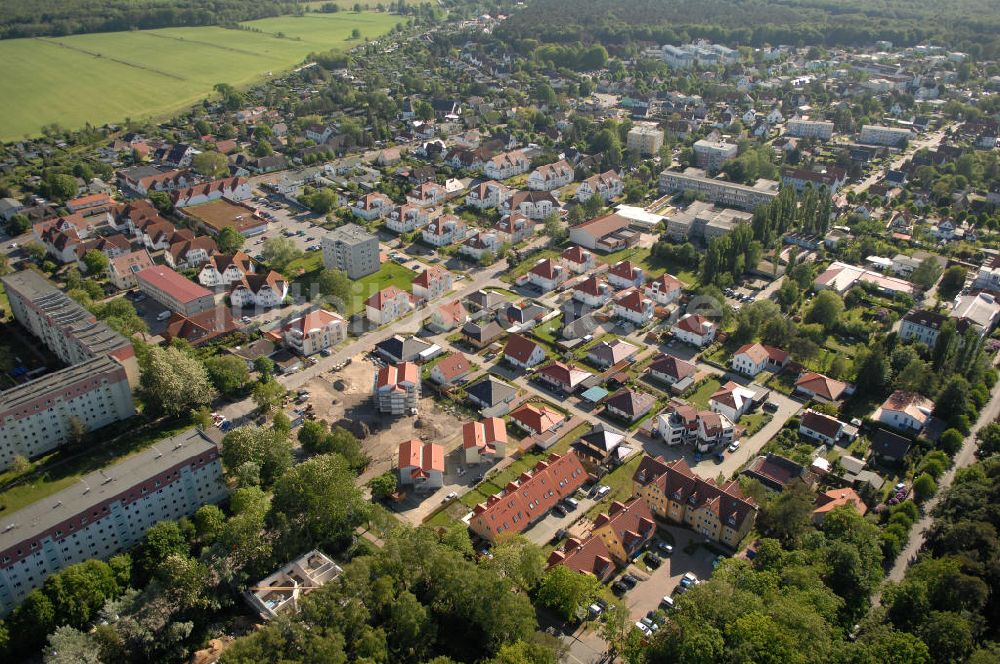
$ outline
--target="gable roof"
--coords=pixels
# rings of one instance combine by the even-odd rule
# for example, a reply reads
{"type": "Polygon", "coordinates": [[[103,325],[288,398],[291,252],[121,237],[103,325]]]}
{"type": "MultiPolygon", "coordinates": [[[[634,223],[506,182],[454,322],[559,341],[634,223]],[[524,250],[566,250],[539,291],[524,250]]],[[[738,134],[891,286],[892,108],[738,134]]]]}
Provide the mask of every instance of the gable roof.
{"type": "Polygon", "coordinates": [[[737,481],[730,481],[720,486],[710,479],[703,479],[695,474],[683,458],[669,463],[662,457],[653,457],[646,455],[641,461],[633,476],[633,481],[640,486],[655,485],[659,492],[671,500],[686,504],[691,508],[708,507],[723,524],[734,529],[739,529],[746,518],[753,516],[756,512],[757,506],[753,499],[744,495],[737,481]]]}
{"type": "Polygon", "coordinates": [[[843,427],[843,423],[836,419],[827,415],[808,409],[803,414],[800,421],[800,426],[804,427],[830,438],[836,437],[843,427]]]}
{"type": "Polygon", "coordinates": [[[530,403],[526,403],[510,413],[510,419],[525,425],[529,428],[537,432],[545,432],[550,430],[565,419],[563,414],[549,408],[543,404],[537,405],[530,403]]]}
{"type": "Polygon", "coordinates": [[[600,342],[589,350],[588,355],[613,365],[618,363],[636,354],[639,351],[637,347],[621,339],[616,338],[609,342],[605,341],[600,342]]]}
{"type": "Polygon", "coordinates": [[[696,365],[692,363],[668,354],[663,354],[648,366],[649,370],[670,376],[678,380],[695,375],[697,371],[696,365]]]}
{"type": "Polygon", "coordinates": [[[606,400],[605,404],[625,413],[631,417],[647,412],[655,403],[656,399],[652,395],[627,388],[623,388],[606,400]]]}
{"type": "Polygon", "coordinates": [[[540,347],[535,342],[519,334],[510,334],[504,350],[504,355],[513,359],[523,364],[527,363],[535,349],[540,347]]]}
{"type": "Polygon", "coordinates": [[[463,425],[463,449],[479,448],[488,453],[495,453],[495,443],[507,444],[508,440],[505,421],[497,417],[489,417],[476,422],[468,422],[463,425]]]}
{"type": "Polygon", "coordinates": [[[800,374],[795,383],[796,389],[803,389],[831,401],[837,400],[843,393],[848,386],[844,383],[830,378],[815,372],[807,371],[800,374]]]}
{"type": "Polygon", "coordinates": [[[592,535],[583,541],[573,538],[567,540],[562,551],[556,550],[551,553],[547,562],[549,567],[561,565],[579,573],[592,575],[602,580],[614,571],[614,564],[610,553],[602,538],[592,535]]]}
{"type": "Polygon", "coordinates": [[[467,358],[460,351],[447,356],[437,363],[434,368],[439,371],[444,379],[449,382],[469,373],[471,367],[467,358]]]}

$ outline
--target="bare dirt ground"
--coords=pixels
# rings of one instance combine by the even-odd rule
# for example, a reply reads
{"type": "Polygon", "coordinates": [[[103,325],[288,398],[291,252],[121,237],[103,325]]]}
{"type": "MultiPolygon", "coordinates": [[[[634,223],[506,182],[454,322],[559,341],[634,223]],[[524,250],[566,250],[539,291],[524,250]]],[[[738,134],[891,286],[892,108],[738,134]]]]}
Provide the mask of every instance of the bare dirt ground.
{"type": "Polygon", "coordinates": [[[353,358],[351,363],[338,372],[327,372],[303,385],[310,394],[308,403],[312,406],[315,417],[333,426],[342,426],[357,435],[372,461],[359,480],[360,484],[395,467],[398,447],[401,442],[414,438],[443,445],[446,456],[446,468],[453,457],[450,453],[462,444],[461,432],[463,420],[444,410],[430,397],[425,395],[420,399],[417,416],[393,417],[378,413],[370,402],[376,367],[361,354],[353,358]]]}

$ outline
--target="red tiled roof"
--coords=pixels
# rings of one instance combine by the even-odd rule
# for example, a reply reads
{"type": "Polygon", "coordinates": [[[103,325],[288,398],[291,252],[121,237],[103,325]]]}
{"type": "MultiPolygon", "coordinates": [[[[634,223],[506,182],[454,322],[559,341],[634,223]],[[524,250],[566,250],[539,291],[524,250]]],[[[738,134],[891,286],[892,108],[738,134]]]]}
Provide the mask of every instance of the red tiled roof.
{"type": "Polygon", "coordinates": [[[470,525],[477,534],[491,540],[505,532],[521,532],[545,513],[562,498],[572,495],[586,480],[588,476],[575,453],[571,451],[562,456],[553,453],[547,460],[538,462],[531,473],[525,472],[515,481],[510,482],[501,493],[490,497],[487,501],[476,506],[470,525]]]}
{"type": "Polygon", "coordinates": [[[615,569],[611,554],[603,540],[599,537],[592,535],[582,542],[576,539],[571,539],[566,542],[563,551],[553,551],[548,558],[548,566],[562,565],[576,572],[593,575],[600,580],[605,580],[615,569]]]}
{"type": "Polygon", "coordinates": [[[486,450],[495,450],[495,442],[507,443],[508,441],[505,422],[501,418],[489,417],[477,422],[469,422],[463,425],[463,448],[468,449],[475,447],[482,448],[486,450]]]}
{"type": "Polygon", "coordinates": [[[532,430],[538,432],[547,432],[565,419],[562,413],[552,410],[543,405],[537,405],[529,403],[521,406],[510,413],[510,418],[516,422],[522,423],[532,430]]]}
{"type": "Polygon", "coordinates": [[[136,275],[137,281],[146,282],[157,289],[162,290],[174,299],[182,303],[187,303],[203,297],[211,297],[213,293],[202,286],[187,279],[168,267],[155,265],[144,269],[136,275]]]}
{"type": "Polygon", "coordinates": [[[366,301],[366,305],[374,308],[380,311],[384,309],[386,302],[394,299],[406,293],[395,286],[388,286],[372,296],[366,301]]]}
{"type": "Polygon", "coordinates": [[[831,438],[835,437],[843,426],[841,422],[834,418],[811,410],[806,410],[803,414],[800,421],[800,425],[811,430],[831,438]]]}
{"type": "Polygon", "coordinates": [[[398,468],[405,468],[414,467],[425,472],[435,470],[443,473],[445,469],[443,448],[439,445],[431,443],[424,443],[420,440],[412,439],[400,444],[398,452],[398,468]]]}
{"type": "Polygon", "coordinates": [[[795,387],[806,390],[831,401],[838,399],[847,387],[845,383],[829,378],[819,373],[806,371],[802,373],[795,382],[795,387]]]}
{"type": "Polygon", "coordinates": [[[466,357],[461,353],[456,352],[445,357],[434,366],[439,371],[440,371],[444,379],[449,382],[463,375],[467,374],[470,370],[470,365],[466,357]]]}
{"type": "Polygon", "coordinates": [[[578,264],[584,264],[590,257],[590,252],[589,252],[578,245],[573,245],[562,252],[561,257],[566,260],[578,264]]]}
{"type": "Polygon", "coordinates": [[[526,364],[538,344],[519,334],[510,334],[504,350],[504,355],[508,356],[521,363],[526,364]]]}
{"type": "Polygon", "coordinates": [[[387,365],[381,368],[377,374],[376,383],[377,388],[381,389],[394,387],[402,383],[416,384],[419,379],[419,370],[416,364],[409,362],[404,362],[394,365],[387,365]]]}
{"type": "Polygon", "coordinates": [[[854,506],[862,516],[867,512],[867,507],[858,494],[852,488],[841,488],[834,489],[821,493],[817,498],[814,514],[825,514],[834,509],[843,505],[853,504],[854,506]]]}

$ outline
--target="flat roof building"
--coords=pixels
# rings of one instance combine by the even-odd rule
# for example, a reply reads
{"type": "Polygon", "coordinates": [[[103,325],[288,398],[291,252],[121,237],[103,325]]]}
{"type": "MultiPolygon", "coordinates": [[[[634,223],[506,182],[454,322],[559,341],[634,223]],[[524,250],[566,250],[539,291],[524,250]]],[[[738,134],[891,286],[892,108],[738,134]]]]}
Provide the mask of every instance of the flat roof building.
{"type": "Polygon", "coordinates": [[[331,269],[343,270],[350,279],[358,279],[378,271],[381,266],[378,239],[359,225],[348,223],[330,232],[322,241],[324,267],[331,269]]]}
{"type": "Polygon", "coordinates": [[[22,601],[31,590],[40,587],[48,576],[68,566],[93,558],[106,559],[139,543],[148,528],[163,520],[173,520],[191,514],[204,504],[220,502],[226,495],[218,446],[207,434],[191,429],[110,466],[86,475],[66,489],[5,516],[0,521],[0,613],[6,614],[22,601]]]}
{"type": "Polygon", "coordinates": [[[703,169],[688,168],[682,172],[665,170],[660,174],[659,185],[662,193],[674,193],[691,191],[703,195],[708,201],[728,207],[732,207],[751,211],[761,204],[768,203],[777,196],[779,185],[777,181],[761,179],[751,186],[708,177],[703,169]]]}
{"type": "Polygon", "coordinates": [[[16,457],[34,458],[66,443],[80,431],[89,432],[135,415],[132,390],[138,383],[139,372],[134,349],[127,339],[94,317],[89,311],[63,293],[37,272],[26,270],[3,277],[2,281],[15,319],[69,366],[0,392],[0,469],[8,468],[16,457]]]}

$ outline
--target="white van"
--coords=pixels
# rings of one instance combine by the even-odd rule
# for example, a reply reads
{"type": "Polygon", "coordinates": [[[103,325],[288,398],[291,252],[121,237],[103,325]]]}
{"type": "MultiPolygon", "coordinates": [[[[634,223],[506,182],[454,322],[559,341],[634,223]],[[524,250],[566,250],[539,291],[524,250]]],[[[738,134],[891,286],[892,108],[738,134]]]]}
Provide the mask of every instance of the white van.
{"type": "Polygon", "coordinates": [[[660,606],[665,609],[669,610],[674,608],[674,601],[671,596],[667,595],[661,599],[660,606]]]}
{"type": "Polygon", "coordinates": [[[171,313],[168,309],[159,313],[156,317],[156,321],[165,321],[171,317],[171,313]]]}

